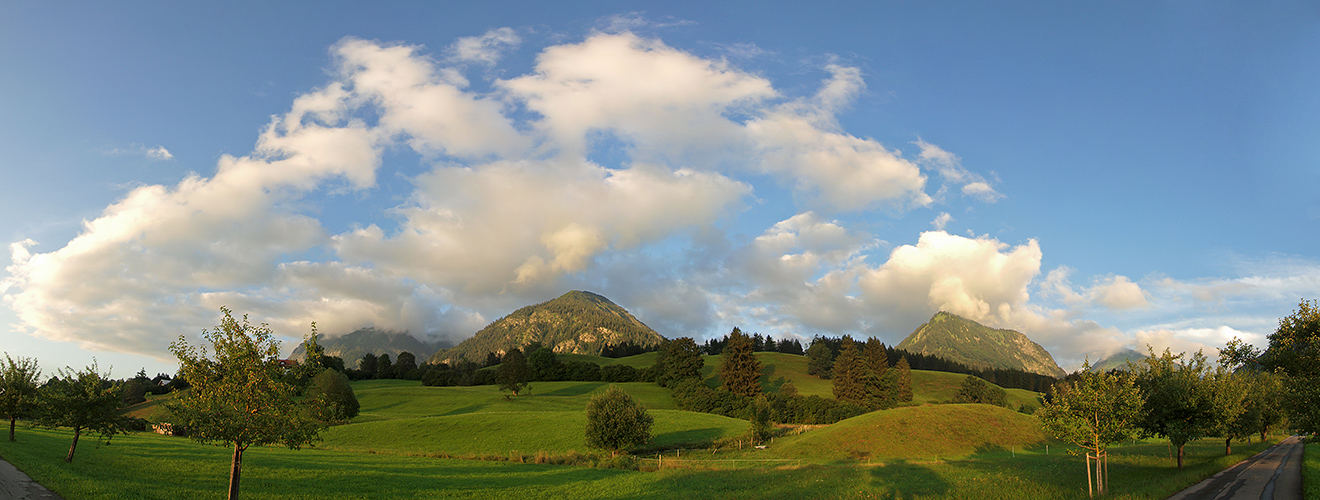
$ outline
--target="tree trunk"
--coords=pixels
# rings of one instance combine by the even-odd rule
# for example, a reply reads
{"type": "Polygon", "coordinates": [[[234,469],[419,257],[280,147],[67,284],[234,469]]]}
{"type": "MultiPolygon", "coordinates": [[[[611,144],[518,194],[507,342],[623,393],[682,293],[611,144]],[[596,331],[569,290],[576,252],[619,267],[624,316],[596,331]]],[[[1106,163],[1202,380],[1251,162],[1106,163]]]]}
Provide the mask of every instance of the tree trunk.
{"type": "Polygon", "coordinates": [[[1231,455],[1231,439],[1233,438],[1226,438],[1225,442],[1226,444],[1226,456],[1231,455]]]}
{"type": "Polygon", "coordinates": [[[235,444],[234,452],[231,464],[231,474],[230,478],[228,500],[237,500],[239,497],[239,489],[241,474],[242,455],[245,447],[235,444]]]}
{"type": "Polygon", "coordinates": [[[1088,453],[1086,456],[1086,467],[1088,479],[1088,497],[1094,497],[1094,494],[1092,486],[1093,482],[1092,480],[1092,476],[1090,460],[1090,456],[1088,453]]]}
{"type": "Polygon", "coordinates": [[[66,463],[71,463],[73,459],[76,448],[80,435],[81,427],[74,427],[74,434],[72,443],[70,447],[67,455],[65,459],[66,463]]]}
{"type": "Polygon", "coordinates": [[[1179,446],[1177,452],[1177,463],[1178,469],[1182,470],[1183,466],[1184,448],[1185,444],[1179,446]]]}
{"type": "Polygon", "coordinates": [[[9,441],[14,443],[15,439],[15,434],[16,416],[10,416],[9,437],[9,441]]]}
{"type": "Polygon", "coordinates": [[[1260,439],[1262,443],[1265,442],[1266,438],[1266,430],[1262,429],[1260,432],[1260,439]]]}

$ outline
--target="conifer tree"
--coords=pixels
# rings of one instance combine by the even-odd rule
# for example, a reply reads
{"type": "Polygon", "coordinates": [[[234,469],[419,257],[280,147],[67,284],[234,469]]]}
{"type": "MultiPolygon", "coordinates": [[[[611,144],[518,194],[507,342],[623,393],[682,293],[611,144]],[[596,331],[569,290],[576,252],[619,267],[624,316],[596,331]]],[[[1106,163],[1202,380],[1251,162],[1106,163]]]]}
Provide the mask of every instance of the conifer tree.
{"type": "Polygon", "coordinates": [[[897,400],[900,402],[909,402],[913,400],[913,393],[911,383],[911,368],[906,356],[900,358],[896,365],[897,379],[897,400]]]}
{"type": "Polygon", "coordinates": [[[725,389],[736,394],[753,397],[761,393],[760,375],[761,364],[756,358],[753,351],[753,339],[748,337],[735,327],[729,337],[728,343],[722,354],[723,361],[719,370],[725,389]]]}
{"type": "Polygon", "coordinates": [[[843,401],[849,401],[863,404],[866,395],[862,380],[866,370],[865,364],[859,356],[855,342],[850,336],[844,336],[839,354],[834,363],[833,370],[833,393],[836,399],[843,401]]]}
{"type": "Polygon", "coordinates": [[[863,360],[866,370],[863,380],[865,395],[865,403],[871,410],[890,408],[894,406],[897,396],[897,381],[889,372],[888,359],[884,344],[876,338],[870,337],[865,344],[863,360]]]}

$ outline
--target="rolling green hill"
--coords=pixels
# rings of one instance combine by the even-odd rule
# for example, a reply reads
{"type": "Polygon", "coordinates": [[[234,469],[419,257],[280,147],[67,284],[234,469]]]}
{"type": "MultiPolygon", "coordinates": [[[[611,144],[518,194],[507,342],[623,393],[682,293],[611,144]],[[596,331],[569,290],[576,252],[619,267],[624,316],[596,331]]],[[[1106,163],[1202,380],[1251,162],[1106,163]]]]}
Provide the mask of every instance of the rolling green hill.
{"type": "Polygon", "coordinates": [[[998,368],[1015,369],[1057,377],[1064,377],[1067,373],[1059,367],[1047,351],[1021,333],[1011,330],[990,328],[968,319],[942,311],[933,316],[929,322],[921,326],[895,347],[910,352],[937,356],[975,368],[998,368]]]}
{"type": "Polygon", "coordinates": [[[770,448],[774,455],[828,462],[852,460],[871,457],[896,458],[959,458],[1012,447],[1024,447],[1044,444],[1049,438],[1035,417],[999,407],[975,404],[948,404],[897,408],[865,414],[798,435],[779,438],[770,448]]]}
{"type": "MultiPolygon", "coordinates": [[[[585,409],[592,396],[607,389],[610,384],[595,382],[532,382],[531,392],[508,399],[493,386],[453,387],[425,387],[409,381],[375,380],[354,382],[353,386],[361,404],[361,413],[351,424],[333,427],[326,432],[319,448],[348,451],[367,451],[406,455],[445,455],[454,456],[545,452],[555,454],[587,450],[584,443],[585,409]]],[[[701,446],[711,441],[744,435],[750,427],[747,421],[715,415],[677,410],[667,390],[650,383],[615,384],[649,409],[654,421],[652,447],[701,446]]]]}
{"type": "Polygon", "coordinates": [[[627,342],[643,346],[656,346],[665,338],[604,296],[584,291],[571,291],[551,301],[524,307],[491,323],[471,337],[452,348],[440,351],[430,358],[432,363],[446,362],[450,363],[463,359],[481,362],[489,352],[501,353],[514,348],[521,348],[535,342],[563,354],[599,354],[604,346],[621,344],[627,342]]]}

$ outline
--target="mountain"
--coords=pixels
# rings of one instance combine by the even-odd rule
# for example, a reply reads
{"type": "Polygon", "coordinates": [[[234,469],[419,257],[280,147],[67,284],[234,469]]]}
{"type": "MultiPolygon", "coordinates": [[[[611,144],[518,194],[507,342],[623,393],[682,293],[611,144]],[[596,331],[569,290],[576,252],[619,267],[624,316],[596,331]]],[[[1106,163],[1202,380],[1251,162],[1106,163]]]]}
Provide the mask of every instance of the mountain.
{"type": "Polygon", "coordinates": [[[910,352],[936,356],[960,363],[975,368],[996,368],[1015,369],[1057,377],[1062,377],[1066,375],[1046,350],[1019,332],[1005,329],[994,329],[957,315],[941,311],[933,316],[929,322],[922,325],[895,347],[910,352]]]}
{"type": "Polygon", "coordinates": [[[1126,362],[1130,360],[1134,363],[1138,363],[1147,358],[1147,355],[1131,349],[1124,349],[1092,364],[1091,371],[1096,372],[1106,372],[1113,369],[1126,369],[1126,362]]]}
{"type": "MultiPolygon", "coordinates": [[[[342,336],[334,337],[318,336],[318,343],[324,348],[326,356],[337,356],[343,359],[346,367],[355,368],[359,360],[368,352],[376,355],[389,354],[392,359],[397,359],[399,353],[406,351],[412,353],[420,363],[436,352],[448,346],[437,342],[424,342],[407,333],[386,331],[373,328],[363,328],[342,336]]],[[[291,358],[300,361],[306,357],[305,349],[300,345],[294,349],[291,358]]]]}
{"type": "Polygon", "coordinates": [[[521,348],[536,341],[558,353],[599,354],[604,346],[628,342],[644,346],[653,346],[663,341],[664,337],[603,296],[585,291],[571,291],[555,299],[539,304],[523,307],[491,323],[472,337],[449,349],[438,352],[430,359],[432,363],[457,361],[465,358],[480,363],[490,351],[501,353],[513,348],[521,348]]]}

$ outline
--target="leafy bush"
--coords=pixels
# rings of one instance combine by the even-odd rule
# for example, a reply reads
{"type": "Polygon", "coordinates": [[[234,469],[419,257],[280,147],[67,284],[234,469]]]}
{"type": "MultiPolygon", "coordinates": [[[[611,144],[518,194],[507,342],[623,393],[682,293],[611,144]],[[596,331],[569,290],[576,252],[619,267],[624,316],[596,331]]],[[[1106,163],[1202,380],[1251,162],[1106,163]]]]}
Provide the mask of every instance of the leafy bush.
{"type": "Polygon", "coordinates": [[[615,452],[649,442],[651,438],[650,429],[654,421],[644,407],[634,401],[630,395],[613,385],[606,392],[593,397],[587,407],[587,423],[585,428],[586,444],[591,447],[611,450],[615,452]]]}

